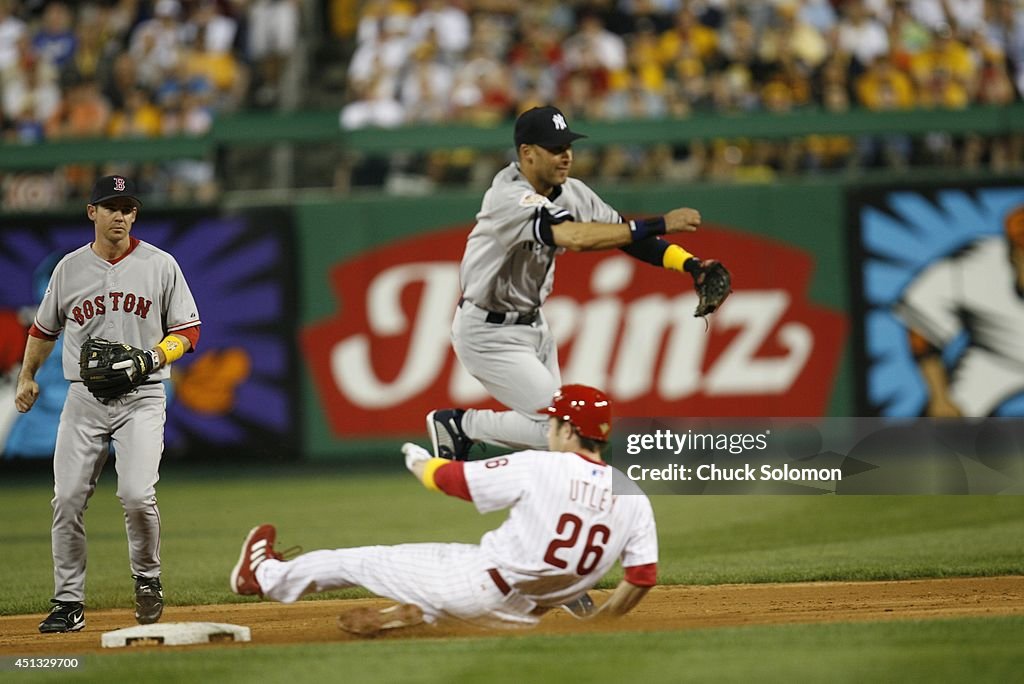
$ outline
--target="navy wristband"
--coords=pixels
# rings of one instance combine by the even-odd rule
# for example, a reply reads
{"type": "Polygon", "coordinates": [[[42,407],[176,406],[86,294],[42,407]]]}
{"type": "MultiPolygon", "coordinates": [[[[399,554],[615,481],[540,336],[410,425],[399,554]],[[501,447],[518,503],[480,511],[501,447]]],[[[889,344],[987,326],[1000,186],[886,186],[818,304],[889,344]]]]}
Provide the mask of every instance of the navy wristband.
{"type": "Polygon", "coordinates": [[[663,216],[652,218],[630,220],[629,225],[632,241],[636,242],[651,236],[664,235],[666,232],[666,224],[663,216]]]}

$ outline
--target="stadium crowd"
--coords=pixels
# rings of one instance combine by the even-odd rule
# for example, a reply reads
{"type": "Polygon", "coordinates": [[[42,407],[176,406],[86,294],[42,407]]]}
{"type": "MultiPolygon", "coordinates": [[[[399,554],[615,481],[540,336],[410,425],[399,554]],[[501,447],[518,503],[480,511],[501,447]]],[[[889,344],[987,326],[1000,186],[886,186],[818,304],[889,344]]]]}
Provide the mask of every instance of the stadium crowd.
{"type": "MultiPolygon", "coordinates": [[[[218,115],[256,108],[300,108],[309,102],[281,100],[286,62],[297,57],[316,59],[314,51],[300,52],[299,32],[342,47],[326,54],[341,64],[311,64],[297,90],[313,94],[324,66],[342,67],[346,76],[339,124],[346,129],[454,122],[488,124],[508,120],[537,103],[555,103],[574,121],[683,118],[706,113],[877,110],[1007,105],[1024,94],[1024,0],[531,0],[155,0],[31,1],[0,0],[0,93],[3,139],[20,143],[102,136],[113,138],[204,134],[218,115]]],[[[811,136],[786,141],[716,140],[638,148],[619,146],[580,150],[575,170],[582,176],[615,179],[630,177],[752,179],[824,169],[903,168],[917,164],[1010,169],[1024,165],[1024,142],[1018,137],[953,136],[939,132],[925,136],[811,136]]],[[[342,169],[351,177],[336,184],[385,182],[391,176],[417,176],[430,184],[486,177],[498,160],[477,153],[437,153],[380,160],[356,160],[342,169]]],[[[217,187],[212,161],[151,167],[142,183],[172,192],[174,182],[193,189],[217,187]]]]}

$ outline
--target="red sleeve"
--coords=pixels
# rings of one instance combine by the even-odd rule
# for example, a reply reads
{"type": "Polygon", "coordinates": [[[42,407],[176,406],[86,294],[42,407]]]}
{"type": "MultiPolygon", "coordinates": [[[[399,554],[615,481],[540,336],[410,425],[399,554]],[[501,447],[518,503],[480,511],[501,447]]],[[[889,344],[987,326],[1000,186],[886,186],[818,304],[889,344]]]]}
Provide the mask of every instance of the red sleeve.
{"type": "Polygon", "coordinates": [[[467,501],[472,501],[464,471],[464,462],[458,461],[452,461],[441,466],[434,473],[434,482],[439,490],[450,496],[458,497],[467,501]]]}
{"type": "Polygon", "coordinates": [[[195,351],[200,335],[200,325],[190,327],[179,330],[173,331],[173,334],[182,336],[189,340],[190,344],[190,352],[195,351]]]}
{"type": "Polygon", "coordinates": [[[641,587],[653,587],[657,582],[657,563],[652,563],[644,565],[625,567],[625,580],[631,584],[641,587]]]}
{"type": "Polygon", "coordinates": [[[46,333],[41,330],[33,323],[30,328],[28,332],[30,336],[49,341],[54,341],[58,339],[58,335],[50,335],[46,333]]]}

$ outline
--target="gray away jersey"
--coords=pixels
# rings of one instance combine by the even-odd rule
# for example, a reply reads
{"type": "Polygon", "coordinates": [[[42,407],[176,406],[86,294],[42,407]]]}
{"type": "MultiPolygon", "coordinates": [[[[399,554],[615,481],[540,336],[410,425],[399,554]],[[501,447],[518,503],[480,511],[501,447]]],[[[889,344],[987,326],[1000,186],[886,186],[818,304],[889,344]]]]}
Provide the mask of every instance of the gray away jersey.
{"type": "MultiPolygon", "coordinates": [[[[180,268],[173,256],[141,240],[128,254],[113,264],[96,254],[88,244],[66,255],[56,266],[35,318],[35,326],[45,334],[55,336],[64,331],[62,362],[65,378],[72,381],[80,380],[79,357],[82,344],[90,337],[99,337],[145,349],[153,348],[169,333],[183,330],[200,324],[198,309],[180,268]]],[[[166,379],[170,373],[170,364],[149,376],[154,380],[166,379]]]]}
{"type": "Polygon", "coordinates": [[[566,250],[544,243],[540,229],[545,224],[556,224],[566,220],[581,222],[619,223],[623,218],[580,180],[570,178],[557,188],[550,199],[539,194],[522,174],[517,163],[512,163],[497,174],[485,195],[473,229],[468,238],[460,269],[460,278],[464,298],[481,308],[501,312],[514,311],[527,312],[541,307],[553,287],[555,257],[566,250]]]}

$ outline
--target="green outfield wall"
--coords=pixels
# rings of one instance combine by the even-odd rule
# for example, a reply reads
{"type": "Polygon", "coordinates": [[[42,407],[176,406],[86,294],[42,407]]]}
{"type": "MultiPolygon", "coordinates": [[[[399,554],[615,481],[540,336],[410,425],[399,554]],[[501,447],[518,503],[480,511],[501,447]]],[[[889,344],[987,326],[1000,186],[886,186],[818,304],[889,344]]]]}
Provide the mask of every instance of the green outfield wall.
{"type": "MultiPolygon", "coordinates": [[[[620,186],[595,188],[626,217],[653,215],[682,205],[699,209],[704,219],[700,231],[677,240],[699,256],[722,259],[735,273],[735,291],[725,307],[705,322],[691,317],[694,297],[689,278],[639,263],[616,251],[562,255],[557,259],[556,286],[544,310],[556,335],[564,380],[605,386],[623,416],[781,416],[918,415],[925,397],[902,328],[889,309],[920,270],[977,240],[1003,235],[1003,220],[1024,202],[1024,179],[1018,177],[952,178],[917,174],[892,178],[828,178],[759,185],[620,186]]],[[[463,372],[451,350],[447,331],[460,292],[458,265],[480,201],[480,192],[452,191],[417,197],[302,198],[289,205],[183,211],[154,208],[140,216],[135,233],[178,255],[202,310],[203,332],[199,349],[175,365],[175,398],[169,410],[168,454],[204,458],[257,453],[274,458],[373,460],[392,457],[402,440],[425,441],[424,415],[443,406],[499,407],[463,372]]],[[[87,241],[90,229],[79,214],[5,215],[0,221],[0,329],[3,373],[14,378],[24,342],[24,312],[34,306],[47,258],[87,241]]],[[[17,416],[0,416],[0,445],[4,445],[17,416]]],[[[6,383],[0,401],[11,405],[13,384],[6,383]]]]}
{"type": "MultiPolygon", "coordinates": [[[[307,448],[315,458],[353,450],[377,450],[373,430],[394,432],[394,440],[423,438],[423,413],[458,400],[450,391],[453,359],[420,362],[437,368],[436,376],[422,378],[415,394],[400,393],[383,409],[363,407],[328,377],[345,375],[346,369],[331,365],[331,351],[359,339],[374,351],[364,356],[378,382],[397,384],[416,354],[408,338],[415,333],[414,316],[437,315],[429,322],[443,343],[458,294],[457,279],[445,289],[440,284],[425,295],[418,281],[409,285],[403,310],[410,320],[391,329],[374,331],[367,292],[376,279],[403,264],[428,263],[443,266],[450,280],[455,274],[464,243],[480,201],[479,193],[451,193],[419,198],[391,198],[304,203],[296,208],[302,323],[306,336],[300,344],[305,353],[304,426],[307,448]],[[427,295],[443,299],[430,305],[423,300],[427,295]]],[[[702,406],[722,415],[761,408],[791,415],[805,413],[848,415],[853,411],[853,392],[847,331],[849,283],[844,185],[833,182],[811,181],[759,186],[713,186],[633,188],[598,188],[609,202],[627,216],[657,214],[678,206],[698,207],[705,222],[699,234],[680,241],[700,256],[718,257],[735,268],[737,292],[743,288],[786,293],[791,305],[774,320],[732,321],[727,329],[708,333],[718,341],[717,360],[728,352],[728,344],[753,325],[799,326],[814,339],[808,356],[822,359],[819,365],[805,363],[802,370],[813,374],[789,385],[786,391],[743,385],[736,396],[707,398],[703,392],[669,391],[666,398],[653,389],[628,401],[630,413],[692,415],[702,406]],[[818,403],[802,401],[788,393],[813,394],[818,403]]],[[[602,267],[602,260],[624,258],[617,251],[591,255],[566,254],[558,258],[554,296],[572,299],[584,307],[596,298],[576,281],[602,267]]],[[[687,279],[640,263],[633,274],[648,280],[615,293],[624,306],[655,291],[674,298],[690,292],[687,279]]],[[[771,331],[764,333],[747,364],[786,356],[771,331]]],[[[588,363],[573,364],[586,345],[575,338],[559,346],[564,374],[568,366],[586,370],[588,363]]],[[[679,325],[704,330],[703,321],[679,319],[679,325]]],[[[665,321],[650,321],[652,335],[663,334],[665,321]]],[[[609,320],[621,339],[623,323],[609,320]]],[[[716,362],[705,356],[703,368],[716,362]]],[[[596,373],[608,380],[607,368],[596,373]]],[[[617,348],[612,357],[629,352],[617,348]]]]}

